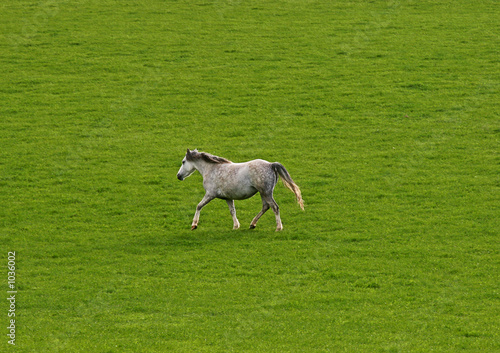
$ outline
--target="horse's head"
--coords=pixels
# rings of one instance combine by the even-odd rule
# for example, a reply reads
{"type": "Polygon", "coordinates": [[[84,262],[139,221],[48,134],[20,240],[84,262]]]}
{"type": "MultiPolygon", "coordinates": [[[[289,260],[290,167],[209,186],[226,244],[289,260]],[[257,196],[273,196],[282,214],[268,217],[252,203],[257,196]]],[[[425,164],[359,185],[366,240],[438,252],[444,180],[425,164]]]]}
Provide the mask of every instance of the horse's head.
{"type": "Polygon", "coordinates": [[[182,181],[183,180],[188,177],[195,172],[196,169],[193,160],[192,155],[197,151],[190,151],[188,148],[187,151],[186,155],[183,159],[182,161],[182,165],[177,174],[177,178],[182,181]]]}

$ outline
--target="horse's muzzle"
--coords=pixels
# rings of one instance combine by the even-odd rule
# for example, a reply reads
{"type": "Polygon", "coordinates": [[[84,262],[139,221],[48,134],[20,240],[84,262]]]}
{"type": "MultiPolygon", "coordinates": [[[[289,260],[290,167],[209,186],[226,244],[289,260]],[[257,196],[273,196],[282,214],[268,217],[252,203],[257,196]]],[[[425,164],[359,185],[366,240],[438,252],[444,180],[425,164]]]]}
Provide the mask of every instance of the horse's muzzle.
{"type": "Polygon", "coordinates": [[[181,181],[183,180],[183,177],[179,174],[177,174],[177,178],[181,181]]]}

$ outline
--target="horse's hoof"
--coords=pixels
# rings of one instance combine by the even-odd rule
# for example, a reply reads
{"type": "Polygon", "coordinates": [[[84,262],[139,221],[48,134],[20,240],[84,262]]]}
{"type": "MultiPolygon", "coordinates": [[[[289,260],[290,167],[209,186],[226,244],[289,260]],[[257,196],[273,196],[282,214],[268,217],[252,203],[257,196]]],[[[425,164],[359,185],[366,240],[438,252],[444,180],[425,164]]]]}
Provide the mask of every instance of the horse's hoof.
{"type": "Polygon", "coordinates": [[[249,229],[255,229],[256,227],[256,225],[250,225],[249,229]]]}
{"type": "Polygon", "coordinates": [[[191,230],[193,230],[197,229],[197,225],[193,225],[191,228],[191,230]]]}

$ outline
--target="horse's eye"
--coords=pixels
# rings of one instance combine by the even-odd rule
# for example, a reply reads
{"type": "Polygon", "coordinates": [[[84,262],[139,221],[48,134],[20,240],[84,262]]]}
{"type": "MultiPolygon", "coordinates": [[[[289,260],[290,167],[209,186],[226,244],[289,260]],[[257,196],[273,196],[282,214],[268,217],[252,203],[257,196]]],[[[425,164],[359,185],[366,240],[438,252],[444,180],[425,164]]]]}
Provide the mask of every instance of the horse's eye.
{"type": "Polygon", "coordinates": [[[182,161],[183,166],[185,163],[185,161],[182,161]]]}

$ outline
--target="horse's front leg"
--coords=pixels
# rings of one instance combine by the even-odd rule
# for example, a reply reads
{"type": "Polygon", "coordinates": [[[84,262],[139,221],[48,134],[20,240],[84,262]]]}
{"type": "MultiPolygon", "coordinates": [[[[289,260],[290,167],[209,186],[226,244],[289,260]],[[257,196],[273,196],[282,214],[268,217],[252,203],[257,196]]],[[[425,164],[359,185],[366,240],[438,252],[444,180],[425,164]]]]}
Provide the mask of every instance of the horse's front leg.
{"type": "Polygon", "coordinates": [[[234,200],[226,200],[227,203],[232,217],[233,219],[233,225],[234,223],[233,229],[238,229],[240,226],[240,224],[236,216],[236,212],[234,204],[234,200]]]}
{"type": "Polygon", "coordinates": [[[197,206],[194,218],[193,219],[191,230],[192,230],[196,229],[199,221],[200,213],[201,209],[212,200],[214,199],[214,197],[207,194],[205,194],[205,195],[201,201],[197,206]]]}

